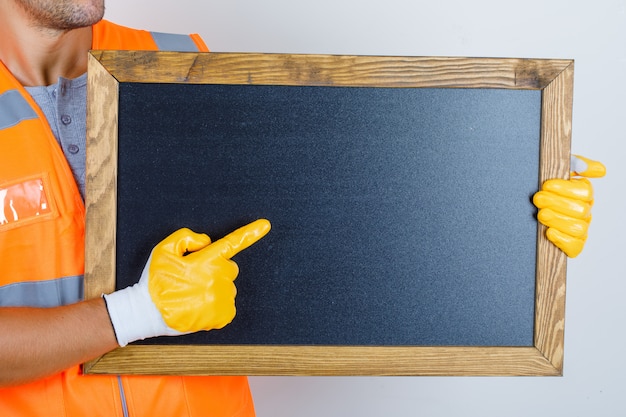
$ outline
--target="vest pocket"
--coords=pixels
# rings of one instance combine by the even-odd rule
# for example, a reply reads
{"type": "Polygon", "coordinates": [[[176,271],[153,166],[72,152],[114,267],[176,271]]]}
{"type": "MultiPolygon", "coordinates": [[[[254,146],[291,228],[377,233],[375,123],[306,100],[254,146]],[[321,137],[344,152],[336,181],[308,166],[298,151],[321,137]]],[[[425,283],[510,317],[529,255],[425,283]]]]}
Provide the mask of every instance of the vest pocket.
{"type": "Polygon", "coordinates": [[[58,215],[49,184],[48,175],[45,173],[21,179],[4,184],[0,184],[0,231],[3,231],[54,218],[58,215]]]}

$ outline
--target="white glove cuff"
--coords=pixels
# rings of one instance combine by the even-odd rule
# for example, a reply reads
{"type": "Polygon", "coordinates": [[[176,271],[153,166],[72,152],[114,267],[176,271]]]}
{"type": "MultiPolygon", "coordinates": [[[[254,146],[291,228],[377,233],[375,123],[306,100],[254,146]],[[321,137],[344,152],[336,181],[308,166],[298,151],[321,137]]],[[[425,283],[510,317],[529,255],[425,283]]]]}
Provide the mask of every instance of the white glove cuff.
{"type": "Polygon", "coordinates": [[[172,329],[166,325],[159,311],[153,302],[149,294],[146,286],[140,283],[107,295],[103,295],[116,336],[118,344],[122,347],[134,341],[152,337],[166,335],[170,336],[183,334],[172,329]]]}
{"type": "Polygon", "coordinates": [[[583,174],[588,168],[588,164],[583,160],[573,155],[572,154],[570,160],[571,168],[570,166],[570,171],[575,172],[579,174],[583,174]]]}

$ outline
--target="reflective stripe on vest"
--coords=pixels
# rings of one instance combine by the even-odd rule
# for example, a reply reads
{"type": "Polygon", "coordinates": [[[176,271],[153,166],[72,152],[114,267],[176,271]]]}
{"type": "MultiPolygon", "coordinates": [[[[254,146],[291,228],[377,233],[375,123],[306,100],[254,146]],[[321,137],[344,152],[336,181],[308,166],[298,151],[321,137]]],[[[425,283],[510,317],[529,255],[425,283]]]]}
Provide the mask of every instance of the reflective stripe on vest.
{"type": "Polygon", "coordinates": [[[75,303],[83,299],[83,275],[45,281],[21,282],[7,285],[0,287],[0,307],[54,307],[71,304],[75,303]]]}
{"type": "Polygon", "coordinates": [[[5,129],[14,126],[24,120],[33,119],[37,118],[37,114],[17,90],[8,90],[0,95],[0,129],[5,129]]]}
{"type": "Polygon", "coordinates": [[[150,32],[151,35],[159,50],[166,51],[189,52],[198,52],[198,48],[190,36],[185,35],[157,32],[150,32]]]}

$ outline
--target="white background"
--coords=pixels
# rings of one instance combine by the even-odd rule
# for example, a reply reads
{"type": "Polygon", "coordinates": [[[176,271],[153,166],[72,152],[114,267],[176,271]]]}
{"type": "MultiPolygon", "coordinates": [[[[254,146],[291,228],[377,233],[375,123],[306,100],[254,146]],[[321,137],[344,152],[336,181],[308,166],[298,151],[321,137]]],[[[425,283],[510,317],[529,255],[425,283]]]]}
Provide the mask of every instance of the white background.
{"type": "Polygon", "coordinates": [[[624,169],[626,105],[626,0],[436,0],[429,2],[407,0],[108,0],[106,18],[125,25],[166,32],[200,33],[214,52],[265,52],[480,57],[575,58],[573,152],[604,161],[609,173],[604,179],[595,180],[596,202],[590,236],[584,253],[568,263],[568,274],[564,377],[471,378],[467,377],[254,377],[250,379],[259,417],[410,416],[599,416],[626,416],[626,369],[624,327],[626,317],[624,249],[625,227],[624,169]]]}

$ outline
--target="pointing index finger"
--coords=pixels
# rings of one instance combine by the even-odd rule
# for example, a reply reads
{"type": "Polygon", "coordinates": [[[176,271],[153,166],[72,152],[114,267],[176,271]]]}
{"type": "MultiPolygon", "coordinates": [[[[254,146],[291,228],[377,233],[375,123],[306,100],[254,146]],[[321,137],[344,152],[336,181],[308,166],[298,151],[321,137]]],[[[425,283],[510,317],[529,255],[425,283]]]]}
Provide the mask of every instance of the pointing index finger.
{"type": "Polygon", "coordinates": [[[218,251],[223,257],[229,259],[258,241],[268,233],[271,227],[270,222],[265,219],[259,219],[234,231],[210,245],[213,249],[218,251]]]}

